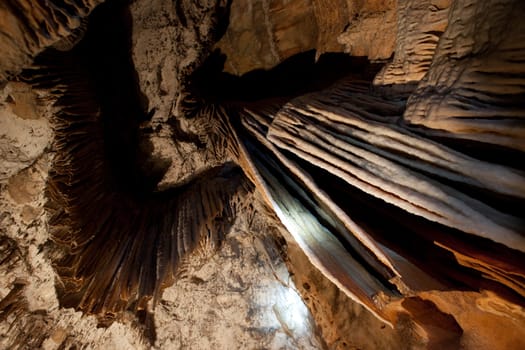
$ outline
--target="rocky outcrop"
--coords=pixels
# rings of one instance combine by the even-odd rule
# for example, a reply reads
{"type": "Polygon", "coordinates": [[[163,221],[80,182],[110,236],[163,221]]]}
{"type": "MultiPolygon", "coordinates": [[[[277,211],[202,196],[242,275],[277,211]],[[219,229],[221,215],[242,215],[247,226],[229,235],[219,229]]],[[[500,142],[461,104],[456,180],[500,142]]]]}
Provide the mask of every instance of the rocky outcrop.
{"type": "Polygon", "coordinates": [[[348,23],[344,30],[344,32],[337,37],[339,43],[344,44],[344,52],[354,56],[365,56],[372,60],[386,60],[390,58],[394,52],[399,52],[395,44],[403,41],[398,32],[396,36],[396,28],[406,25],[404,8],[406,1],[386,0],[376,0],[372,1],[347,1],[348,13],[348,23]]]}
{"type": "Polygon", "coordinates": [[[525,107],[521,101],[524,92],[522,79],[524,66],[523,61],[524,49],[522,43],[524,34],[522,17],[525,11],[522,3],[510,1],[489,1],[482,4],[466,1],[455,1],[449,17],[458,19],[449,25],[438,45],[436,54],[428,73],[410,99],[404,117],[408,123],[428,128],[428,134],[498,145],[523,151],[525,149],[523,115],[525,107]]]}
{"type": "MultiPolygon", "coordinates": [[[[421,28],[402,39],[400,56],[412,50],[418,54],[407,54],[415,61],[406,60],[408,76],[401,71],[386,78],[395,69],[395,61],[376,76],[374,90],[368,82],[342,83],[324,91],[302,96],[270,109],[257,110],[258,106],[244,108],[239,117],[250,138],[242,135],[239,142],[244,145],[245,169],[314,266],[349,296],[380,318],[389,321],[388,305],[394,305],[399,293],[406,297],[428,290],[452,290],[467,285],[473,290],[484,289],[496,291],[510,302],[522,303],[523,293],[521,261],[524,247],[523,230],[525,226],[521,214],[512,208],[523,204],[524,187],[523,168],[517,159],[509,162],[468,149],[466,144],[447,142],[447,138],[476,139],[488,150],[499,132],[508,138],[496,154],[514,154],[511,148],[520,148],[519,117],[523,112],[518,95],[519,59],[511,60],[517,67],[500,78],[516,88],[516,94],[500,94],[501,113],[509,113],[509,118],[491,118],[480,121],[493,136],[486,138],[482,129],[471,128],[467,136],[458,130],[450,129],[450,133],[416,128],[420,115],[426,126],[430,126],[429,109],[438,108],[436,115],[446,119],[449,113],[441,107],[440,94],[427,100],[428,108],[420,114],[414,110],[423,91],[442,91],[439,81],[430,87],[436,64],[441,61],[449,62],[451,56],[440,50],[452,33],[464,33],[455,37],[455,43],[465,40],[467,46],[476,41],[477,33],[470,39],[460,27],[462,2],[455,2],[450,17],[456,19],[445,29],[448,3],[433,4],[430,8],[407,5],[402,21],[415,21],[414,13],[424,10],[431,14],[430,28],[421,28]],[[406,92],[414,89],[415,84],[420,84],[409,100],[405,111],[406,92]],[[418,254],[410,242],[415,242],[426,253],[418,254]],[[396,83],[402,85],[409,84],[409,89],[390,88],[396,83]],[[374,212],[381,215],[382,223],[374,223],[374,212]],[[392,232],[403,232],[401,237],[393,238],[392,232]],[[443,39],[438,43],[439,34],[444,32],[443,39]],[[509,180],[508,187],[498,183],[509,180]],[[440,135],[439,144],[434,137],[440,135]]],[[[464,95],[461,113],[477,119],[494,112],[490,107],[484,98],[468,98],[464,95]]],[[[470,52],[469,61],[455,62],[447,67],[463,74],[480,66],[470,66],[470,60],[485,62],[486,50],[470,52]]],[[[506,15],[488,20],[484,28],[503,28],[502,18],[512,21],[513,16],[506,15]]],[[[489,78],[481,79],[481,85],[499,81],[497,72],[489,78]]],[[[469,3],[470,12],[476,13],[489,4],[475,6],[469,3]]],[[[520,55],[517,41],[506,39],[514,44],[512,54],[520,55]]],[[[443,89],[445,100],[458,95],[443,89]]],[[[447,80],[452,75],[439,72],[437,76],[447,80]]],[[[520,13],[521,6],[514,3],[514,13],[520,13]]],[[[401,33],[415,26],[399,27],[401,33]]],[[[472,27],[478,22],[466,20],[472,27]]],[[[406,299],[405,310],[412,302],[406,299]]],[[[491,45],[485,41],[488,52],[491,45]]]]}
{"type": "Polygon", "coordinates": [[[395,32],[396,24],[396,1],[296,0],[292,1],[270,0],[256,0],[247,2],[233,1],[231,8],[230,23],[223,37],[216,45],[227,57],[225,64],[225,71],[238,76],[257,69],[270,69],[294,55],[311,50],[316,50],[316,58],[326,52],[346,52],[354,56],[365,56],[372,60],[388,59],[393,53],[396,40],[395,32]]]}
{"type": "Polygon", "coordinates": [[[352,186],[416,215],[468,233],[479,235],[523,252],[525,248],[521,232],[525,223],[495,210],[453,188],[439,183],[435,176],[509,196],[523,197],[525,193],[525,178],[519,171],[492,163],[479,161],[405,130],[394,126],[392,122],[400,118],[400,104],[372,96],[367,90],[367,85],[341,83],[321,94],[309,95],[292,101],[281,109],[273,119],[267,137],[271,142],[332,174],[339,176],[352,186]],[[334,108],[334,101],[345,101],[334,108]],[[432,174],[433,179],[423,174],[432,174]]]}
{"type": "Polygon", "coordinates": [[[435,51],[440,37],[447,27],[449,9],[451,1],[446,0],[431,1],[401,1],[397,8],[397,31],[395,53],[392,62],[386,64],[374,79],[374,85],[395,85],[398,91],[408,90],[420,81],[427,72],[434,57],[435,51]]]}
{"type": "Polygon", "coordinates": [[[33,164],[44,152],[51,142],[52,135],[52,131],[48,121],[50,111],[40,106],[39,101],[39,96],[32,90],[30,85],[18,82],[10,82],[5,84],[0,96],[0,107],[2,111],[2,118],[0,118],[0,180],[5,181],[25,168],[33,164]]]}
{"type": "Polygon", "coordinates": [[[466,283],[476,289],[479,283],[490,289],[501,287],[468,275],[468,271],[452,271],[458,268],[442,248],[453,251],[459,263],[484,273],[490,281],[497,281],[521,295],[523,289],[520,279],[513,278],[523,273],[519,265],[523,242],[521,231],[524,225],[520,218],[501,212],[462,192],[462,187],[447,185],[450,180],[521,200],[524,179],[518,170],[473,159],[398,127],[393,122],[400,119],[400,104],[377,97],[361,85],[343,83],[325,92],[307,95],[291,101],[272,114],[261,115],[249,110],[242,118],[244,125],[262,143],[257,148],[245,139],[247,157],[252,158],[251,167],[255,178],[282,221],[314,265],[351,297],[383,319],[388,320],[384,310],[385,305],[396,299],[396,293],[410,295],[415,292],[434,289],[446,289],[466,283]],[[409,213],[427,219],[422,221],[411,215],[398,213],[399,217],[383,216],[381,225],[371,223],[373,213],[389,210],[381,201],[391,204],[409,213]],[[491,243],[474,243],[466,232],[507,246],[500,251],[506,259],[491,257],[487,250],[491,243]],[[431,263],[404,246],[403,240],[420,242],[436,260],[431,263]],[[347,184],[380,199],[376,204],[367,196],[347,189],[332,176],[340,177],[347,184]],[[368,202],[363,211],[348,203],[344,198],[368,202]],[[352,247],[351,255],[334,240],[333,236],[352,247]],[[405,231],[401,241],[389,236],[391,231],[405,231]],[[502,179],[510,179],[509,188],[495,184],[502,179]],[[482,179],[478,176],[495,176],[498,180],[482,179]],[[440,225],[456,229],[455,237],[450,236],[453,232],[440,225]],[[342,95],[348,104],[337,99],[342,95]],[[435,267],[446,262],[453,265],[435,267]],[[447,286],[439,284],[448,279],[447,286]],[[364,261],[354,260],[357,255],[364,261]]]}
{"type": "Polygon", "coordinates": [[[0,140],[3,166],[0,181],[0,264],[5,282],[0,290],[0,342],[4,347],[67,347],[71,346],[233,348],[237,347],[352,348],[508,348],[523,343],[525,293],[523,260],[525,247],[523,214],[525,187],[521,125],[522,49],[520,16],[525,12],[519,1],[340,1],[336,0],[227,2],[202,0],[168,3],[160,1],[113,2],[97,7],[85,22],[92,5],[37,3],[33,9],[9,2],[0,7],[9,14],[0,31],[12,40],[2,68],[3,79],[20,80],[4,83],[0,95],[4,127],[0,140]],[[367,60],[322,54],[329,51],[343,51],[378,61],[392,56],[381,69],[367,60]],[[17,75],[43,48],[49,47],[24,74],[17,75]]]}
{"type": "Polygon", "coordinates": [[[0,63],[0,81],[17,74],[22,69],[29,66],[35,56],[46,48],[56,44],[57,48],[66,49],[70,48],[80,39],[85,27],[84,19],[102,1],[96,0],[79,0],[59,3],[53,3],[46,1],[5,1],[0,4],[0,34],[0,47],[2,47],[2,59],[0,63]]]}

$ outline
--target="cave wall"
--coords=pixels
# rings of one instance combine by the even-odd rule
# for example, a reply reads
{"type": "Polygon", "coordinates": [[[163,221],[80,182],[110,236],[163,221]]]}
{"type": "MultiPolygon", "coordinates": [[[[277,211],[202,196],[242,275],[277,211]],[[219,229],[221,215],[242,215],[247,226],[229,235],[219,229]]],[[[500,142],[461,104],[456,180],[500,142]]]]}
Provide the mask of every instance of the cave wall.
{"type": "Polygon", "coordinates": [[[101,1],[80,0],[61,5],[50,4],[44,1],[5,1],[0,6],[2,20],[0,24],[0,30],[3,34],[1,45],[3,49],[3,56],[0,70],[2,75],[0,79],[4,80],[17,74],[21,69],[30,65],[34,57],[48,47],[54,45],[59,48],[66,50],[76,43],[78,37],[83,31],[85,24],[83,20],[101,1]]]}
{"type": "Polygon", "coordinates": [[[215,46],[228,57],[225,66],[225,71],[233,74],[240,75],[256,69],[270,69],[293,55],[311,50],[316,50],[316,58],[326,52],[344,52],[354,56],[365,56],[372,60],[386,60],[393,54],[396,39],[397,1],[302,0],[298,1],[265,1],[232,2],[230,23],[223,37],[215,46]]]}
{"type": "MultiPolygon", "coordinates": [[[[84,20],[99,3],[77,2],[68,7],[8,2],[0,5],[4,20],[0,24],[5,55],[0,59],[0,206],[0,259],[3,276],[0,292],[1,347],[58,349],[75,347],[112,348],[237,348],[422,349],[426,348],[523,349],[525,316],[520,297],[483,283],[478,290],[444,287],[411,261],[386,251],[407,266],[413,285],[395,281],[406,297],[388,299],[378,318],[363,301],[347,293],[340,283],[292,236],[269,209],[263,194],[250,194],[246,199],[251,205],[242,209],[218,252],[197,251],[184,265],[181,277],[167,289],[144,321],[131,312],[121,313],[109,327],[98,328],[99,318],[60,305],[61,276],[53,263],[46,184],[57,151],[53,134],[53,117],[57,112],[56,89],[33,86],[20,74],[46,46],[68,51],[82,38],[87,26],[84,20]]],[[[518,153],[496,152],[499,156],[520,155],[523,150],[522,115],[522,27],[520,19],[524,9],[518,1],[336,1],[233,1],[231,6],[204,1],[197,6],[192,2],[135,1],[125,9],[130,32],[130,56],[145,118],[140,127],[153,167],[169,164],[156,188],[162,191],[191,181],[194,175],[238,158],[204,146],[208,130],[186,116],[199,108],[198,88],[192,85],[193,74],[215,48],[225,54],[224,71],[239,76],[254,70],[270,69],[300,53],[316,49],[315,60],[327,52],[342,52],[386,63],[371,82],[372,88],[343,84],[262,108],[256,103],[248,109],[265,130],[261,135],[282,150],[289,123],[297,128],[297,114],[309,117],[320,111],[368,117],[394,131],[391,120],[417,133],[413,146],[450,139],[469,140],[516,149],[518,153]]],[[[436,238],[455,264],[480,272],[490,280],[520,292],[523,266],[516,251],[507,259],[484,255],[475,250],[454,250],[456,241],[436,238]]],[[[469,175],[489,189],[523,194],[522,169],[503,169],[474,157],[469,175]]],[[[479,222],[472,213],[444,223],[475,234],[489,226],[492,213],[482,211],[479,222]]],[[[444,157],[466,168],[453,151],[446,152],[444,157]]],[[[303,120],[306,131],[321,125],[324,119],[310,123],[303,120]]],[[[368,140],[377,154],[384,151],[383,144],[368,140]]],[[[520,246],[524,237],[499,243],[520,246]]],[[[314,149],[307,142],[287,148],[314,149]]],[[[438,212],[431,199],[427,212],[438,212]]],[[[302,141],[301,129],[291,139],[302,141]]],[[[519,167],[519,161],[509,161],[513,168],[519,167]]],[[[444,206],[455,196],[448,193],[444,206]]],[[[490,229],[486,236],[497,237],[490,229]]]]}

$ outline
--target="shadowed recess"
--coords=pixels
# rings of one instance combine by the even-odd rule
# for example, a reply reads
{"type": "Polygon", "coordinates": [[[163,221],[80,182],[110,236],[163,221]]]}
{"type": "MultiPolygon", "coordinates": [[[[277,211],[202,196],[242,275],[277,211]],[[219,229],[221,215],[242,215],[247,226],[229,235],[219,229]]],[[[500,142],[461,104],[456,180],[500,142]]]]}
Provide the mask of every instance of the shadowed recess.
{"type": "MultiPolygon", "coordinates": [[[[120,2],[111,2],[101,6],[93,13],[84,39],[71,51],[66,53],[49,51],[42,55],[37,62],[40,68],[26,73],[33,84],[42,87],[50,87],[58,97],[57,105],[60,109],[53,117],[52,124],[55,131],[54,147],[56,152],[47,186],[49,221],[52,239],[58,244],[51,254],[60,277],[57,287],[61,304],[98,315],[101,323],[107,326],[121,311],[134,310],[145,323],[152,321],[146,316],[152,307],[147,303],[153,298],[153,307],[161,296],[162,290],[173,283],[177,275],[179,266],[198,246],[206,249],[217,247],[231,225],[243,197],[251,188],[236,165],[226,164],[195,175],[191,183],[162,192],[155,192],[155,186],[163,171],[152,172],[146,169],[145,163],[149,155],[139,146],[141,142],[139,123],[146,118],[140,105],[141,98],[136,82],[136,76],[130,56],[130,24],[128,9],[120,2]]],[[[149,339],[154,342],[154,333],[149,339]]]]}

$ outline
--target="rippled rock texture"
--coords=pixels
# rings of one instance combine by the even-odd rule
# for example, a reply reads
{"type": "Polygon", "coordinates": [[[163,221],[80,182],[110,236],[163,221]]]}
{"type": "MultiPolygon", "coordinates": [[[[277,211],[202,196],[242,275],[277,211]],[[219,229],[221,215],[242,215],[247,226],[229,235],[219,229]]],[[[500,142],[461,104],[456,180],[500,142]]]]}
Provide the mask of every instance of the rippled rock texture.
{"type": "Polygon", "coordinates": [[[159,1],[5,1],[0,6],[0,209],[0,348],[63,348],[320,349],[519,349],[525,347],[525,253],[524,90],[524,5],[516,0],[345,1],[341,0],[159,1]]]}

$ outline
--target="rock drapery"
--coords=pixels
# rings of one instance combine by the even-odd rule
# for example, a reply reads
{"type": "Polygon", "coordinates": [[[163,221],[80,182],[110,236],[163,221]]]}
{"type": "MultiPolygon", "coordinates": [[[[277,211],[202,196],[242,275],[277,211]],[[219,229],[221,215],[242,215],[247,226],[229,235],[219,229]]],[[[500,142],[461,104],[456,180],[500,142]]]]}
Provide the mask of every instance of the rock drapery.
{"type": "MultiPolygon", "coordinates": [[[[0,79],[9,80],[2,90],[6,129],[3,146],[2,193],[3,198],[2,265],[16,266],[7,278],[0,305],[2,322],[17,328],[17,335],[4,337],[7,345],[75,344],[75,337],[48,325],[58,310],[72,307],[97,316],[102,324],[124,324],[127,310],[137,313],[137,327],[154,346],[167,339],[154,333],[161,328],[153,319],[165,289],[176,281],[177,268],[200,244],[215,249],[237,220],[243,222],[264,212],[267,228],[284,226],[289,248],[289,268],[305,300],[311,297],[311,322],[318,322],[322,342],[313,327],[311,343],[296,346],[347,348],[353,336],[330,328],[328,290],[338,290],[401,334],[411,328],[414,347],[519,348],[524,315],[524,235],[523,102],[523,4],[512,0],[472,1],[255,1],[244,4],[235,1],[113,2],[103,4],[79,2],[30,4],[7,1],[1,8],[7,19],[0,23],[5,57],[1,62],[0,79]],[[376,60],[394,57],[378,71],[358,66],[334,86],[323,71],[307,86],[272,95],[271,85],[287,83],[260,75],[237,77],[222,73],[222,56],[210,53],[215,47],[225,52],[225,70],[239,74],[272,67],[312,48],[318,51],[308,68],[321,65],[325,51],[344,51],[376,60]],[[59,305],[32,306],[33,266],[37,260],[51,279],[56,270],[59,305]],[[490,326],[463,316],[478,313],[483,320],[496,320],[508,328],[503,337],[478,336],[490,326]],[[43,229],[49,223],[49,234],[25,242],[18,227],[43,229]],[[315,273],[297,268],[307,261],[321,273],[316,285],[306,277],[315,273]],[[371,28],[377,25],[396,37],[387,45],[371,28]],[[238,91],[259,88],[260,94],[219,92],[213,84],[238,91]],[[25,139],[16,134],[38,127],[35,135],[25,139]],[[325,278],[331,283],[325,294],[318,291],[325,278]],[[454,298],[464,303],[463,312],[452,307],[454,298]],[[54,128],[53,144],[46,144],[50,134],[48,123],[54,128]],[[24,151],[28,139],[36,145],[24,151]]],[[[285,334],[295,339],[280,310],[274,312],[285,334]]]]}

